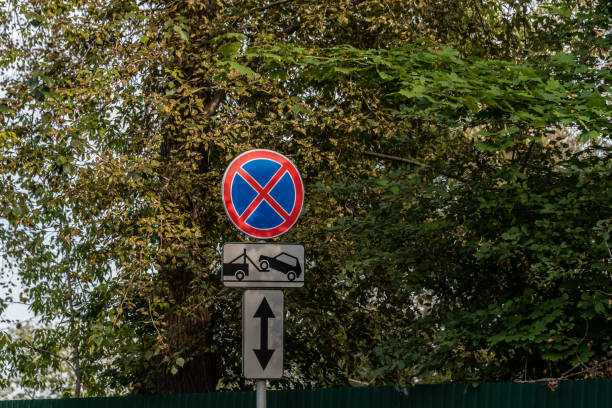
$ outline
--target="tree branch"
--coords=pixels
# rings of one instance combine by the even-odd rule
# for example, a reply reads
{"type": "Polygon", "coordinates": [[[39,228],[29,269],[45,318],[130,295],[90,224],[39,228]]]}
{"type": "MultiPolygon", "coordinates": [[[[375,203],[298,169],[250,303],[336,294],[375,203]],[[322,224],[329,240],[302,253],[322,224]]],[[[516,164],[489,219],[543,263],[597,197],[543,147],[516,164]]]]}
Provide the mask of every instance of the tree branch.
{"type": "Polygon", "coordinates": [[[219,105],[225,96],[225,91],[219,91],[214,95],[213,99],[207,107],[205,114],[207,118],[213,115],[214,115],[219,105]]]}
{"type": "Polygon", "coordinates": [[[522,164],[520,169],[519,172],[522,173],[526,167],[527,164],[530,158],[534,144],[535,144],[535,140],[532,140],[528,148],[528,150],[522,164]]]}
{"type": "MultiPolygon", "coordinates": [[[[379,153],[364,151],[363,154],[369,156],[406,163],[417,166],[423,168],[428,168],[432,169],[434,168],[430,165],[413,160],[391,155],[379,153]]],[[[439,170],[435,170],[440,174],[449,178],[460,181],[464,183],[468,183],[468,180],[461,177],[449,174],[445,172],[439,170]]]]}
{"type": "Polygon", "coordinates": [[[370,156],[391,160],[398,161],[414,165],[425,168],[431,168],[431,166],[417,161],[396,156],[385,154],[366,151],[364,151],[363,154],[370,156]]]}
{"type": "Polygon", "coordinates": [[[281,0],[258,7],[256,9],[260,11],[263,11],[273,7],[285,4],[294,1],[292,0],[281,0]]]}
{"type": "Polygon", "coordinates": [[[25,347],[34,351],[41,353],[47,354],[60,360],[66,362],[74,371],[74,367],[72,363],[69,358],[64,357],[54,352],[47,350],[38,348],[31,345],[25,342],[24,347],[25,347]]]}
{"type": "Polygon", "coordinates": [[[301,27],[301,22],[299,21],[297,21],[286,29],[285,28],[284,33],[287,35],[291,35],[301,27]]]}

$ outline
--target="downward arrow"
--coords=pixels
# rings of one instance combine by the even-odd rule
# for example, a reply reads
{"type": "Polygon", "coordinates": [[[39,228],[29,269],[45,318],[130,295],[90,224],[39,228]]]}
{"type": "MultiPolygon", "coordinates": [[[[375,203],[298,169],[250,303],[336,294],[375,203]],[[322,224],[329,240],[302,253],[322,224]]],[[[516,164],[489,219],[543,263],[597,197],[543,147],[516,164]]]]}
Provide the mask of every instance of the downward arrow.
{"type": "Polygon", "coordinates": [[[275,350],[271,349],[268,349],[268,318],[276,318],[272,311],[266,298],[264,297],[253,317],[257,318],[261,318],[260,345],[260,349],[255,349],[253,350],[263,370],[265,370],[275,350]]]}

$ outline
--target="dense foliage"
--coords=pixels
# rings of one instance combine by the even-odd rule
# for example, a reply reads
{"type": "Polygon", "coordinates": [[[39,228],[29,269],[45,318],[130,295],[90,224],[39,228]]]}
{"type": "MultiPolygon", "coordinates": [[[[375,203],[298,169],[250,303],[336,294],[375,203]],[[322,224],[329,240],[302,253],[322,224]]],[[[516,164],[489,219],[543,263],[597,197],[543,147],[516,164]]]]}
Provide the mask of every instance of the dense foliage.
{"type": "Polygon", "coordinates": [[[8,266],[2,271],[5,283],[19,278],[20,301],[28,303],[42,324],[34,333],[1,337],[2,381],[18,378],[26,388],[45,390],[49,373],[68,367],[72,383],[61,391],[87,394],[206,391],[252,387],[240,377],[240,292],[219,285],[219,247],[226,241],[242,240],[224,215],[219,196],[219,181],[230,159],[249,148],[268,147],[290,156],[297,164],[307,185],[306,209],[296,227],[282,239],[305,243],[309,264],[306,288],[286,292],[286,376],[276,387],[424,381],[526,380],[605,375],[611,357],[612,283],[609,238],[612,220],[610,162],[610,8],[604,1],[558,1],[545,6],[527,1],[340,1],[332,4],[303,0],[264,3],[249,1],[124,2],[4,0],[1,4],[0,65],[4,67],[0,107],[0,240],[8,266]]]}

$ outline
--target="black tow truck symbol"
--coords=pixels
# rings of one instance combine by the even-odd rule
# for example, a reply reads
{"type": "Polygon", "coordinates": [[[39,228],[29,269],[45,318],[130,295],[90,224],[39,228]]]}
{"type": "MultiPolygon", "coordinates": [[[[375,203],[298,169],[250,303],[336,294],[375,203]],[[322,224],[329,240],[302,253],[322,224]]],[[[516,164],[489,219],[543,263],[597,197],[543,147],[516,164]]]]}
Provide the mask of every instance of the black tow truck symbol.
{"type": "Polygon", "coordinates": [[[272,257],[264,255],[260,255],[259,260],[259,266],[247,255],[245,247],[243,253],[229,262],[223,264],[223,276],[235,276],[237,280],[242,281],[245,276],[249,276],[249,264],[253,266],[256,271],[261,273],[268,272],[272,269],[284,273],[289,281],[293,281],[295,278],[300,276],[302,271],[298,258],[284,252],[272,257]]]}

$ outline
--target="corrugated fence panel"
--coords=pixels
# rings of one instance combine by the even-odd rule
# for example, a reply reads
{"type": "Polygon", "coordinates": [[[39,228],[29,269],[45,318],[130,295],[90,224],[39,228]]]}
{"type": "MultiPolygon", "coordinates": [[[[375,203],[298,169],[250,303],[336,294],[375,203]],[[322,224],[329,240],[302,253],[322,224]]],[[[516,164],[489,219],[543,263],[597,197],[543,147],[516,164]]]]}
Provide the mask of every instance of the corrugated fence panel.
{"type": "MultiPolygon", "coordinates": [[[[586,381],[568,381],[560,382],[554,392],[543,383],[486,383],[475,386],[467,384],[420,385],[403,388],[394,387],[346,388],[268,391],[268,408],[457,408],[612,408],[612,380],[588,380],[586,381]]],[[[255,392],[220,392],[212,393],[174,395],[45,400],[0,401],[0,408],[242,408],[255,407],[255,392]]]]}

